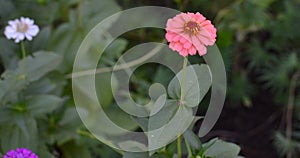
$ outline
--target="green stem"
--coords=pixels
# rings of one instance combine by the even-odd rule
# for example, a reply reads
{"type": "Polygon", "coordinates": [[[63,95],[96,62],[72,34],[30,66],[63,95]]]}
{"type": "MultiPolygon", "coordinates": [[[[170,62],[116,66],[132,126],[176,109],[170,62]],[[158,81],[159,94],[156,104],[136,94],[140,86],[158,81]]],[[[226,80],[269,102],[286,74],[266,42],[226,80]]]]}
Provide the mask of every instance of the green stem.
{"type": "Polygon", "coordinates": [[[21,41],[21,46],[22,58],[24,59],[26,56],[26,52],[25,48],[24,43],[25,42],[21,41]]]}
{"type": "MultiPolygon", "coordinates": [[[[179,105],[180,106],[182,106],[184,101],[184,92],[185,78],[187,63],[188,60],[186,56],[184,59],[182,73],[181,89],[181,91],[179,105]]],[[[181,135],[178,135],[177,142],[177,157],[180,158],[182,157],[181,144],[181,135]]]]}
{"type": "Polygon", "coordinates": [[[184,138],[186,146],[188,153],[188,158],[192,157],[193,154],[192,153],[191,148],[187,140],[185,139],[184,138]]]}
{"type": "Polygon", "coordinates": [[[179,135],[177,139],[177,158],[181,158],[182,157],[181,144],[181,135],[179,135]]]}
{"type": "Polygon", "coordinates": [[[184,100],[184,87],[186,70],[187,62],[187,57],[185,57],[184,60],[182,74],[181,88],[180,101],[180,105],[182,105],[184,100]]]}

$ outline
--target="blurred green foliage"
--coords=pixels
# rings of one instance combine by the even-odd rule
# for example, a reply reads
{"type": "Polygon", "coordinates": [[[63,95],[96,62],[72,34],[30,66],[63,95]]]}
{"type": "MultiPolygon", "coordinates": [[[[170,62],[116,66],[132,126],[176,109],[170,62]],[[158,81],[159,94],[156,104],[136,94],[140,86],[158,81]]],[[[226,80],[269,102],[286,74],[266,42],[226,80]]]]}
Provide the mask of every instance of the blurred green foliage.
{"type": "MultiPolygon", "coordinates": [[[[226,66],[229,83],[227,104],[234,107],[241,106],[251,107],[261,95],[266,97],[270,103],[282,108],[282,114],[286,111],[289,94],[290,80],[300,66],[299,58],[300,54],[300,15],[300,0],[221,0],[217,1],[203,0],[172,0],[160,1],[145,0],[141,1],[125,0],[56,0],[0,0],[0,32],[3,32],[8,21],[22,16],[33,18],[42,30],[32,42],[25,42],[28,54],[27,59],[21,60],[21,52],[18,45],[6,39],[2,33],[0,37],[0,69],[1,73],[0,90],[0,153],[5,153],[9,150],[18,147],[26,147],[38,153],[41,158],[62,157],[66,158],[113,157],[122,157],[119,153],[96,140],[84,127],[74,107],[71,81],[65,77],[71,73],[76,52],[85,35],[99,22],[110,15],[121,10],[137,6],[150,5],[158,5],[191,12],[200,12],[210,19],[218,29],[218,38],[217,43],[222,53],[226,66]],[[262,90],[270,95],[263,95],[262,90]]],[[[137,102],[144,103],[149,102],[148,89],[152,82],[159,82],[167,87],[174,76],[169,70],[164,67],[154,64],[135,71],[135,78],[131,82],[133,89],[132,96],[137,102]]],[[[112,66],[127,48],[138,43],[148,41],[161,41],[164,37],[164,32],[160,30],[136,30],[125,34],[107,48],[99,67],[112,66]]],[[[190,130],[183,135],[191,145],[193,156],[210,157],[235,157],[239,152],[238,146],[215,139],[203,144],[199,141],[198,137],[190,130]]],[[[300,105],[299,88],[296,88],[295,112],[293,127],[293,140],[289,143],[281,130],[275,136],[275,144],[283,156],[289,150],[293,151],[293,157],[300,156],[300,105]]],[[[138,124],[132,124],[132,118],[115,109],[110,86],[101,103],[114,122],[131,129],[138,129],[138,124]],[[114,119],[114,115],[121,116],[114,119]]],[[[165,148],[158,151],[152,157],[171,157],[177,152],[173,142],[165,148]]],[[[101,88],[110,83],[110,72],[95,76],[102,81],[96,84],[101,88]]],[[[125,153],[123,157],[144,157],[143,154],[125,153]]],[[[189,59],[198,64],[202,61],[197,55],[189,59]]]]}

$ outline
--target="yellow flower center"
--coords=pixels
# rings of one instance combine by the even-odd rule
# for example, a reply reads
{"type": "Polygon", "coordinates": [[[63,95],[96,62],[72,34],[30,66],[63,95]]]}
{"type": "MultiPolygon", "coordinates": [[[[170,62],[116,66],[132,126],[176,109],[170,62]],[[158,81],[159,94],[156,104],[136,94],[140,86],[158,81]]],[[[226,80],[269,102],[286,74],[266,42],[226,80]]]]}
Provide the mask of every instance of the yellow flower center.
{"type": "Polygon", "coordinates": [[[28,24],[20,22],[18,23],[17,24],[17,30],[18,32],[23,33],[27,32],[29,28],[28,24]]]}
{"type": "Polygon", "coordinates": [[[200,26],[197,22],[191,21],[187,22],[184,26],[184,30],[189,33],[192,34],[197,34],[200,30],[200,26]]]}

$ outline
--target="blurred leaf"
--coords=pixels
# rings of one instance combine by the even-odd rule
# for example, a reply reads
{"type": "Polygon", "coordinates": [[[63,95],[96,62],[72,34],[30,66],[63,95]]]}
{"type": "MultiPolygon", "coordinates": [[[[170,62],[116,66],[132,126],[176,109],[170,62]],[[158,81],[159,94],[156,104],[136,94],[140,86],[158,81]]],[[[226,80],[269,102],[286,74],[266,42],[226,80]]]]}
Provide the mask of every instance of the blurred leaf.
{"type": "Polygon", "coordinates": [[[258,5],[263,8],[265,8],[269,7],[269,5],[275,1],[277,0],[253,0],[250,2],[252,2],[258,5]]]}
{"type": "Polygon", "coordinates": [[[258,6],[257,4],[253,3],[250,1],[234,1],[234,3],[232,3],[230,7],[227,7],[222,10],[218,12],[217,21],[222,20],[222,22],[219,26],[220,29],[237,31],[236,32],[236,37],[238,41],[242,41],[246,38],[247,33],[257,31],[262,28],[264,28],[269,20],[269,16],[268,15],[263,8],[258,6]]]}
{"type": "Polygon", "coordinates": [[[284,156],[286,152],[287,152],[289,147],[289,143],[285,137],[285,136],[278,132],[275,134],[275,146],[277,147],[277,151],[279,151],[280,155],[283,156],[284,156]]]}
{"type": "MultiPolygon", "coordinates": [[[[249,76],[248,78],[246,73],[245,75],[244,73],[242,74],[237,74],[233,75],[233,78],[230,85],[230,88],[228,88],[228,93],[231,97],[230,96],[230,100],[232,104],[232,105],[236,105],[242,103],[246,103],[244,102],[243,102],[245,98],[249,98],[248,99],[255,93],[255,91],[254,87],[249,80],[249,76]]],[[[250,102],[252,101],[250,100],[249,100],[250,102]]]]}
{"type": "Polygon", "coordinates": [[[0,124],[3,124],[8,122],[11,121],[11,110],[7,108],[0,108],[0,117],[1,115],[0,120],[0,124]]]}
{"type": "Polygon", "coordinates": [[[40,51],[33,54],[33,57],[29,56],[24,60],[22,60],[19,62],[17,71],[24,75],[25,78],[30,82],[31,82],[35,81],[39,79],[49,72],[53,70],[61,63],[62,59],[61,57],[57,55],[52,52],[48,52],[40,51]]]}
{"type": "Polygon", "coordinates": [[[110,73],[99,73],[101,74],[97,74],[95,78],[97,95],[101,106],[102,108],[106,108],[110,106],[111,105],[114,98],[113,99],[113,94],[118,87],[118,83],[115,77],[110,73]]]}
{"type": "Polygon", "coordinates": [[[67,108],[60,122],[61,125],[69,125],[76,122],[80,121],[80,119],[78,114],[76,108],[67,108]]]}
{"type": "MultiPolygon", "coordinates": [[[[113,14],[119,11],[120,11],[120,9],[116,3],[114,2],[116,1],[106,0],[100,0],[102,1],[96,0],[90,0],[88,1],[83,1],[80,6],[79,9],[80,16],[81,20],[81,24],[84,24],[84,28],[90,29],[100,22],[104,19],[113,14]]],[[[110,25],[112,24],[107,24],[107,29],[110,25]]]]}
{"type": "Polygon", "coordinates": [[[79,0],[58,0],[61,5],[65,5],[69,6],[77,4],[77,3],[81,1],[79,0]]]}
{"type": "Polygon", "coordinates": [[[101,59],[99,63],[104,63],[108,65],[112,66],[114,65],[116,60],[120,57],[122,53],[125,49],[128,43],[127,40],[119,38],[119,39],[114,40],[105,50],[104,54],[101,57],[101,59]]]}
{"type": "Polygon", "coordinates": [[[156,155],[152,155],[151,158],[169,158],[169,156],[162,154],[154,154],[156,155]]]}
{"type": "Polygon", "coordinates": [[[19,114],[14,117],[14,120],[5,126],[7,128],[1,128],[0,132],[1,134],[1,145],[2,149],[6,152],[12,149],[23,147],[36,151],[38,145],[37,132],[37,126],[36,121],[28,116],[28,115],[19,114]]]}
{"type": "Polygon", "coordinates": [[[73,62],[78,49],[83,38],[83,33],[77,29],[75,24],[67,23],[63,23],[54,31],[52,36],[47,45],[47,49],[49,49],[56,52],[62,56],[64,57],[64,65],[60,65],[60,69],[64,72],[68,70],[72,67],[73,62]]]}
{"type": "Polygon", "coordinates": [[[288,151],[290,150],[291,151],[293,156],[291,157],[297,157],[297,155],[296,155],[300,148],[299,141],[293,140],[293,139],[289,141],[288,140],[282,133],[278,132],[276,132],[275,135],[274,140],[275,138],[275,145],[277,149],[278,153],[279,151],[280,156],[284,156],[287,152],[288,151]]]}
{"type": "MultiPolygon", "coordinates": [[[[104,145],[100,146],[92,145],[92,151],[93,149],[92,153],[94,153],[93,156],[94,158],[96,155],[104,158],[120,158],[121,156],[121,154],[115,151],[115,150],[108,146],[104,145]]],[[[89,142],[90,144],[90,139],[89,142]]]]}
{"type": "Polygon", "coordinates": [[[217,33],[217,35],[218,39],[222,39],[223,40],[217,40],[217,45],[220,47],[226,47],[230,46],[233,42],[234,36],[233,32],[225,30],[219,30],[217,33]]]}
{"type": "MultiPolygon", "coordinates": [[[[75,57],[79,47],[83,40],[85,36],[96,24],[100,23],[103,19],[116,12],[120,10],[118,6],[114,1],[105,0],[101,1],[97,0],[91,0],[87,1],[81,1],[78,6],[78,10],[71,10],[69,13],[69,22],[61,24],[54,32],[47,47],[51,50],[57,52],[65,57],[65,65],[59,68],[64,72],[68,71],[72,68],[75,57]]],[[[105,29],[109,28],[111,24],[107,24],[107,28],[102,28],[105,29]]],[[[107,41],[103,39],[103,44],[107,41]]]]}
{"type": "Polygon", "coordinates": [[[0,5],[1,3],[0,8],[0,13],[1,21],[3,17],[9,17],[10,14],[13,13],[13,12],[16,8],[15,7],[11,1],[4,0],[0,0],[0,5]]]}
{"type": "Polygon", "coordinates": [[[55,158],[55,156],[50,153],[45,145],[41,145],[41,140],[40,143],[37,153],[37,154],[39,157],[48,158],[55,158]]]}
{"type": "Polygon", "coordinates": [[[43,24],[50,24],[54,22],[59,16],[59,6],[58,2],[54,1],[51,1],[51,3],[47,3],[46,5],[40,4],[36,1],[33,1],[27,0],[25,4],[23,0],[14,0],[14,5],[15,3],[16,8],[18,8],[18,12],[16,12],[18,17],[24,16],[34,18],[36,25],[37,23],[40,27],[43,24]]]}
{"type": "Polygon", "coordinates": [[[131,140],[126,140],[128,141],[123,141],[119,143],[118,144],[119,147],[126,150],[127,151],[144,151],[148,149],[143,143],[131,140]]]}
{"type": "Polygon", "coordinates": [[[138,153],[126,152],[123,156],[122,158],[144,158],[149,157],[147,153],[138,153]]]}
{"type": "Polygon", "coordinates": [[[30,113],[34,115],[32,116],[40,116],[45,114],[46,113],[50,113],[63,103],[63,99],[60,98],[56,96],[52,95],[35,95],[37,96],[32,96],[29,98],[28,98],[27,102],[30,113]]]}
{"type": "Polygon", "coordinates": [[[132,116],[128,114],[118,107],[118,105],[114,104],[113,105],[106,109],[105,110],[106,115],[110,118],[110,120],[114,122],[117,125],[122,128],[129,130],[135,130],[138,126],[138,124],[130,117],[132,116]]]}
{"type": "Polygon", "coordinates": [[[8,39],[2,38],[0,36],[0,46],[6,49],[2,49],[1,48],[0,53],[1,62],[5,69],[15,69],[17,65],[17,63],[19,59],[19,52],[16,50],[20,50],[19,49],[16,44],[15,45],[12,41],[6,40],[8,39]]]}
{"type": "Polygon", "coordinates": [[[0,99],[2,103],[4,103],[9,100],[15,97],[17,93],[24,89],[28,84],[39,79],[51,71],[54,70],[61,61],[61,57],[57,55],[49,52],[38,52],[34,54],[34,58],[30,56],[25,59],[20,61],[16,70],[12,71],[8,70],[3,73],[2,76],[3,79],[0,82],[1,91],[0,94],[0,99]]]}
{"type": "Polygon", "coordinates": [[[26,88],[25,93],[27,94],[36,95],[41,94],[45,94],[49,93],[53,91],[57,88],[58,88],[57,86],[57,82],[54,82],[48,78],[43,77],[43,78],[39,80],[34,82],[27,87],[29,88],[26,88]]]}
{"type": "Polygon", "coordinates": [[[63,157],[66,158],[91,158],[91,156],[88,149],[86,145],[75,144],[77,143],[74,141],[70,141],[60,146],[60,148],[62,152],[63,157]]]}
{"type": "Polygon", "coordinates": [[[213,157],[216,158],[237,158],[240,151],[240,147],[232,143],[228,143],[224,141],[220,140],[216,138],[216,139],[209,140],[211,141],[202,145],[204,145],[204,147],[213,142],[212,146],[211,146],[206,150],[204,154],[207,156],[213,157]]]}
{"type": "Polygon", "coordinates": [[[255,39],[256,40],[254,40],[250,42],[246,54],[247,52],[247,57],[249,61],[249,68],[252,69],[260,70],[262,67],[271,66],[272,63],[271,62],[275,60],[273,55],[269,54],[261,45],[261,42],[255,39]]]}
{"type": "Polygon", "coordinates": [[[270,88],[273,92],[275,92],[279,94],[285,93],[286,88],[290,87],[289,86],[290,80],[290,73],[292,73],[299,65],[299,61],[297,56],[296,53],[290,53],[281,58],[284,60],[276,61],[276,65],[271,65],[263,70],[263,73],[261,77],[260,76],[261,80],[266,82],[265,84],[266,88],[270,88]]]}
{"type": "Polygon", "coordinates": [[[32,51],[36,51],[45,49],[46,46],[48,42],[52,32],[51,33],[51,28],[49,27],[45,27],[41,29],[39,33],[33,40],[31,44],[31,47],[32,51]]]}
{"type": "Polygon", "coordinates": [[[153,81],[155,83],[160,83],[166,87],[168,86],[168,85],[171,81],[175,75],[173,72],[166,67],[162,66],[159,66],[159,67],[155,74],[153,81]]]}

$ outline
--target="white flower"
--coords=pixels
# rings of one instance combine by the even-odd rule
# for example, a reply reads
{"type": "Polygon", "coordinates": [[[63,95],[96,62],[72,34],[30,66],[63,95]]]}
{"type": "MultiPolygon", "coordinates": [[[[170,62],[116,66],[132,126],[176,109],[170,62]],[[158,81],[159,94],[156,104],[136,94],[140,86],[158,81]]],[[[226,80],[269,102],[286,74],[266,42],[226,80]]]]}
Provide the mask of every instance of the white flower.
{"type": "Polygon", "coordinates": [[[6,26],[5,31],[4,33],[8,40],[9,39],[14,39],[16,43],[18,43],[26,38],[26,39],[31,40],[33,39],[31,38],[37,35],[39,31],[39,27],[36,25],[34,25],[34,20],[27,18],[21,17],[20,19],[16,19],[8,22],[9,24],[10,25],[6,26]]]}

